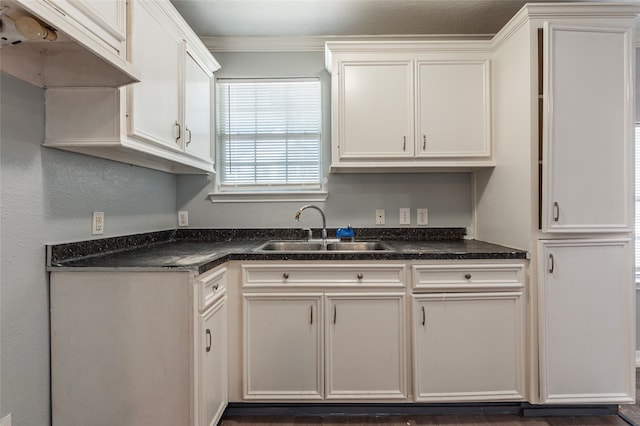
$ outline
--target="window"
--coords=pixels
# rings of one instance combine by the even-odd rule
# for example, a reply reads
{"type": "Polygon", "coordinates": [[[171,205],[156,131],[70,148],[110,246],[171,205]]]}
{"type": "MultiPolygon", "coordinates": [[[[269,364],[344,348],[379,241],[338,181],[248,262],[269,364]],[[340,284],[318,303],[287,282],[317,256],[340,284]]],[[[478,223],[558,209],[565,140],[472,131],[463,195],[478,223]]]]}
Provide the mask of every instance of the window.
{"type": "Polygon", "coordinates": [[[322,125],[321,84],[319,79],[245,79],[236,80],[218,79],[217,84],[217,179],[215,196],[229,194],[236,195],[251,194],[263,197],[267,194],[289,195],[288,199],[313,199],[300,198],[300,194],[322,193],[322,125]]]}

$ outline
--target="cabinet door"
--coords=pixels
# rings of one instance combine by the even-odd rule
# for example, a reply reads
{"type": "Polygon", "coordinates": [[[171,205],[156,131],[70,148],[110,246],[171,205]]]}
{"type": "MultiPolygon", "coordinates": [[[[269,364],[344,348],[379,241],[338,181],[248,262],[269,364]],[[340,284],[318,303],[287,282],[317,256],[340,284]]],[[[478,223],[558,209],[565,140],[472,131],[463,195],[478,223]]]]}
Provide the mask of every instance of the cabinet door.
{"type": "Polygon", "coordinates": [[[227,403],[227,328],[226,297],[224,297],[209,309],[199,316],[196,346],[198,355],[195,381],[199,384],[197,394],[198,417],[197,426],[211,426],[217,424],[222,415],[227,403]]]}
{"type": "Polygon", "coordinates": [[[326,317],[326,332],[327,358],[326,367],[327,399],[406,398],[405,311],[405,294],[327,294],[326,317]]]}
{"type": "Polygon", "coordinates": [[[183,131],[180,127],[180,65],[183,61],[184,49],[183,43],[174,26],[154,2],[140,1],[132,1],[132,63],[140,72],[141,82],[128,86],[129,103],[128,107],[130,123],[129,134],[147,142],[158,144],[181,151],[180,136],[183,131]]]}
{"type": "Polygon", "coordinates": [[[614,240],[573,240],[542,241],[539,245],[540,262],[539,275],[540,284],[539,291],[540,306],[539,319],[541,397],[543,403],[613,403],[634,402],[635,361],[633,328],[635,321],[633,268],[629,239],[614,240]]]}
{"type": "Polygon", "coordinates": [[[339,159],[366,159],[413,158],[414,153],[413,130],[413,73],[410,61],[364,61],[360,62],[341,62],[340,69],[337,102],[334,106],[337,112],[338,134],[333,147],[339,153],[339,159]]]}
{"type": "Polygon", "coordinates": [[[547,232],[630,232],[633,195],[633,157],[632,74],[633,43],[631,28],[581,27],[547,24],[545,28],[543,147],[543,230],[547,232]]]}
{"type": "Polygon", "coordinates": [[[210,160],[212,156],[211,124],[212,110],[211,104],[212,100],[211,74],[199,65],[193,57],[187,52],[186,58],[185,79],[185,131],[183,135],[186,152],[190,153],[202,159],[210,160]]]}
{"type": "Polygon", "coordinates": [[[418,120],[417,157],[490,157],[490,91],[489,60],[485,61],[418,61],[417,66],[417,114],[418,120]]]}
{"type": "Polygon", "coordinates": [[[322,318],[322,294],[245,294],[243,304],[244,314],[243,386],[245,399],[295,399],[299,400],[322,399],[323,393],[322,318]]]}
{"type": "Polygon", "coordinates": [[[524,398],[524,342],[522,292],[488,293],[435,293],[414,296],[413,311],[414,351],[414,382],[416,401],[426,401],[520,400],[524,398]]]}

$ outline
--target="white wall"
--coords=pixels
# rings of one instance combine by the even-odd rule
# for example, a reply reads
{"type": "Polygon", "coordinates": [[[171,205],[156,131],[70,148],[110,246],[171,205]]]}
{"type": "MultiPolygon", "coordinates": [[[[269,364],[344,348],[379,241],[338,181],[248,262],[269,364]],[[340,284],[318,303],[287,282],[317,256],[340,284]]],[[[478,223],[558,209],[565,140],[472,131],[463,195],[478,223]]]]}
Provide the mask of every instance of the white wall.
{"type": "MultiPolygon", "coordinates": [[[[323,85],[323,126],[324,166],[329,196],[325,203],[317,203],[326,211],[328,227],[339,227],[351,224],[355,227],[375,227],[375,209],[382,208],[386,210],[386,227],[399,227],[399,207],[408,207],[412,209],[412,223],[415,227],[417,208],[429,208],[429,226],[442,227],[469,227],[472,221],[472,202],[470,173],[390,174],[329,174],[331,117],[330,112],[330,76],[324,67],[324,52],[312,52],[308,53],[216,53],[215,57],[223,67],[216,73],[217,77],[235,78],[242,77],[300,77],[319,76],[323,85]]],[[[189,222],[191,227],[202,228],[211,227],[226,228],[247,227],[266,228],[319,227],[321,223],[317,214],[309,213],[302,216],[300,223],[294,221],[295,212],[303,203],[211,203],[206,195],[214,189],[213,177],[191,176],[178,176],[177,205],[179,209],[189,211],[189,222]]]]}
{"type": "Polygon", "coordinates": [[[7,75],[0,74],[0,354],[0,418],[12,413],[13,426],[42,426],[50,424],[49,364],[48,284],[45,269],[45,244],[91,239],[91,211],[105,211],[105,237],[176,228],[175,197],[176,185],[174,175],[42,147],[44,132],[44,91],[7,75]]]}

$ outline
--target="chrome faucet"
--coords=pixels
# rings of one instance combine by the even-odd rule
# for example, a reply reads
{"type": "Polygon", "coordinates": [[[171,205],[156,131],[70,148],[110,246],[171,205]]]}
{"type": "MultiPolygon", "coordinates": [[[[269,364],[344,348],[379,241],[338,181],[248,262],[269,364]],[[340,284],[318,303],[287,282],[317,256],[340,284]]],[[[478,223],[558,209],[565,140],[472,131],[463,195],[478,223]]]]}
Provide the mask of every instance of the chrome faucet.
{"type": "Polygon", "coordinates": [[[321,209],[315,205],[306,205],[300,208],[299,208],[295,216],[295,221],[299,221],[301,213],[306,209],[311,208],[317,210],[320,214],[322,218],[323,225],[322,230],[322,241],[323,247],[326,247],[327,241],[327,237],[326,218],[324,213],[322,209],[321,209]]]}

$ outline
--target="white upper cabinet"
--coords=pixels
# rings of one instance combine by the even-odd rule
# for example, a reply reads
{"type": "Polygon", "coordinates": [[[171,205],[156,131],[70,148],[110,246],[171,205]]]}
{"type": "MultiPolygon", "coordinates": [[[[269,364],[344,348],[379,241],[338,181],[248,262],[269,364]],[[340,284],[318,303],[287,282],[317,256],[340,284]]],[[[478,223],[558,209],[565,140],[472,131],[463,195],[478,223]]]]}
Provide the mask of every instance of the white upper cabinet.
{"type": "Polygon", "coordinates": [[[590,25],[580,24],[545,23],[544,32],[543,188],[542,223],[544,232],[629,232],[632,228],[633,178],[633,79],[632,70],[633,50],[632,27],[602,19],[590,25]]]}
{"type": "Polygon", "coordinates": [[[352,159],[374,159],[383,160],[391,158],[412,158],[414,154],[412,109],[413,89],[413,70],[411,61],[406,60],[392,61],[381,61],[345,61],[340,64],[339,95],[339,104],[332,107],[339,109],[338,134],[339,141],[334,146],[338,161],[352,159]]]}
{"type": "Polygon", "coordinates": [[[132,6],[132,16],[134,25],[132,27],[132,63],[140,70],[142,78],[141,83],[127,87],[130,113],[130,135],[152,143],[159,143],[176,150],[181,149],[181,124],[180,120],[181,68],[184,52],[184,43],[180,34],[162,10],[150,2],[133,1],[132,6]]]}
{"type": "Polygon", "coordinates": [[[212,158],[212,122],[213,110],[212,106],[213,102],[212,91],[213,86],[212,81],[213,76],[210,70],[203,67],[191,53],[187,50],[185,68],[185,96],[184,141],[185,151],[201,158],[212,158]]]}
{"type": "Polygon", "coordinates": [[[373,171],[402,172],[448,170],[472,170],[476,168],[494,166],[491,150],[490,58],[491,51],[488,43],[480,42],[331,42],[326,45],[326,66],[332,73],[332,172],[369,172],[373,171]]]}
{"type": "Polygon", "coordinates": [[[125,88],[51,88],[46,91],[46,115],[45,146],[63,149],[173,173],[213,173],[211,117],[212,111],[212,75],[220,66],[203,44],[189,28],[168,1],[135,1],[130,3],[131,27],[129,42],[129,56],[134,66],[140,71],[141,81],[125,88]]]}
{"type": "Polygon", "coordinates": [[[418,145],[417,156],[427,158],[447,157],[452,158],[490,158],[491,152],[490,128],[489,79],[490,65],[488,59],[479,61],[417,61],[417,101],[417,117],[418,145]]]}
{"type": "Polygon", "coordinates": [[[21,15],[33,15],[55,31],[58,41],[20,43],[1,50],[0,70],[42,87],[119,87],[140,80],[139,72],[127,59],[127,4],[125,0],[1,0],[7,19],[12,19],[21,15]]]}

